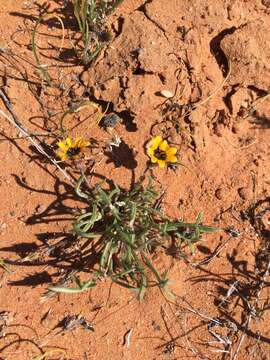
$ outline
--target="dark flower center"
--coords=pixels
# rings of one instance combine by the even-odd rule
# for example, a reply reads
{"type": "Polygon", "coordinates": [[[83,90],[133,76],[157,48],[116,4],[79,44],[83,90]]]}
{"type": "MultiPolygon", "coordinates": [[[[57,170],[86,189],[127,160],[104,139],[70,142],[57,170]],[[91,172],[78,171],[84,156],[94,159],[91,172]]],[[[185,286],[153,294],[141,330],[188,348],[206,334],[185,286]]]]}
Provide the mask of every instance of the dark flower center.
{"type": "Polygon", "coordinates": [[[72,147],[68,149],[66,154],[67,154],[68,157],[72,157],[78,155],[80,153],[81,149],[80,147],[72,147]]]}
{"type": "Polygon", "coordinates": [[[164,160],[162,161],[166,160],[167,157],[166,152],[159,149],[156,149],[154,152],[154,156],[159,160],[164,160]]]}

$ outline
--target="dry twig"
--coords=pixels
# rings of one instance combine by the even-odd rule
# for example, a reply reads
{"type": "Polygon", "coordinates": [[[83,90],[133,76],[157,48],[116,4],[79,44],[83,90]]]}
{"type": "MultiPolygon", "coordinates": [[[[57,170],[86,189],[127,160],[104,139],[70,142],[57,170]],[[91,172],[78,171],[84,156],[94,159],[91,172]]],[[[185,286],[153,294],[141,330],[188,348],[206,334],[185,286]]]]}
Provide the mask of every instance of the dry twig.
{"type": "Polygon", "coordinates": [[[68,173],[63,169],[59,166],[58,162],[47,153],[40,144],[40,140],[35,136],[31,135],[29,131],[22,125],[17,116],[14,112],[11,104],[9,100],[2,90],[0,88],[0,96],[3,102],[10,113],[11,117],[6,114],[0,109],[0,115],[3,117],[20,132],[22,136],[28,139],[31,143],[37,150],[40,153],[50,160],[49,161],[53,164],[53,165],[57,167],[57,168],[72,185],[75,186],[75,183],[68,173]]]}

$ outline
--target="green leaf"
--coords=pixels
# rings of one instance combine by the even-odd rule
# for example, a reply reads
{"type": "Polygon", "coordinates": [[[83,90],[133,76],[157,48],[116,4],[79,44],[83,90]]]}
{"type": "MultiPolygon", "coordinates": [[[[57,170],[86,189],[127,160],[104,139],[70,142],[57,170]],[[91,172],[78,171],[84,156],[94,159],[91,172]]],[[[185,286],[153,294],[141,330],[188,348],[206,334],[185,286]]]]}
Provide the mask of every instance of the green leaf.
{"type": "Polygon", "coordinates": [[[104,190],[99,187],[98,191],[99,193],[99,195],[103,203],[109,206],[111,205],[111,200],[109,196],[108,196],[104,190]]]}
{"type": "Polygon", "coordinates": [[[90,196],[85,193],[81,191],[81,185],[84,180],[85,182],[85,177],[83,174],[79,179],[76,185],[75,190],[76,194],[80,197],[87,199],[90,198],[88,197],[90,196]]]}
{"type": "Polygon", "coordinates": [[[212,233],[216,232],[221,231],[221,229],[216,227],[210,226],[199,225],[201,226],[199,227],[201,232],[204,233],[212,233]]]}
{"type": "Polygon", "coordinates": [[[108,244],[106,244],[101,256],[100,261],[100,265],[101,269],[106,269],[107,267],[108,260],[110,255],[112,244],[112,240],[108,242],[106,243],[108,244]]]}
{"type": "Polygon", "coordinates": [[[198,226],[201,222],[203,218],[203,212],[199,212],[199,214],[197,216],[195,221],[198,226]]]}
{"type": "Polygon", "coordinates": [[[157,279],[158,281],[158,283],[162,283],[162,279],[158,272],[157,271],[154,267],[151,262],[146,256],[144,253],[142,253],[143,259],[146,265],[153,273],[157,279]]]}
{"type": "Polygon", "coordinates": [[[136,203],[132,202],[131,203],[131,214],[130,216],[131,218],[129,222],[129,226],[132,228],[133,228],[136,217],[137,211],[137,207],[136,203]]]}
{"type": "Polygon", "coordinates": [[[77,235],[83,238],[96,238],[100,236],[101,234],[93,232],[85,232],[81,231],[76,225],[73,228],[73,232],[77,235]]]}
{"type": "Polygon", "coordinates": [[[92,279],[86,282],[80,282],[77,278],[76,283],[79,284],[78,288],[68,288],[56,286],[51,287],[50,286],[48,290],[53,292],[60,293],[79,293],[95,286],[96,286],[96,282],[93,280],[92,279]]]}

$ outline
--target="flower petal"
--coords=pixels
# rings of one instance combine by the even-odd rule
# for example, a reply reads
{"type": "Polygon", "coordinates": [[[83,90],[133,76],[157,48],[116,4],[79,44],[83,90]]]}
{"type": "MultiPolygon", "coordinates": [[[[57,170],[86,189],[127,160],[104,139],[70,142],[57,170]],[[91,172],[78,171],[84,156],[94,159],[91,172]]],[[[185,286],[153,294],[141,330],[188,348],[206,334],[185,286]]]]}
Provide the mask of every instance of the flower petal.
{"type": "Polygon", "coordinates": [[[174,155],[171,155],[167,156],[167,157],[166,161],[172,163],[176,163],[177,161],[177,157],[174,155]]]}
{"type": "Polygon", "coordinates": [[[158,161],[158,159],[156,157],[152,156],[151,157],[151,162],[153,163],[157,163],[158,161]]]}
{"type": "Polygon", "coordinates": [[[68,146],[64,143],[66,142],[60,141],[56,143],[58,144],[57,145],[63,152],[64,150],[64,152],[68,150],[68,146]]]}
{"type": "Polygon", "coordinates": [[[75,139],[74,143],[74,147],[81,147],[81,144],[83,140],[82,137],[79,137],[75,139]]]}
{"type": "Polygon", "coordinates": [[[67,160],[68,158],[67,154],[63,152],[61,152],[61,151],[57,153],[57,156],[63,161],[67,160]]]}
{"type": "Polygon", "coordinates": [[[70,137],[67,137],[65,141],[68,147],[71,147],[72,145],[72,141],[70,137]]]}
{"type": "Polygon", "coordinates": [[[163,140],[159,145],[159,149],[162,151],[167,151],[168,147],[168,144],[166,140],[163,140]]]}
{"type": "Polygon", "coordinates": [[[82,140],[80,144],[80,147],[84,148],[82,147],[87,147],[91,145],[91,142],[86,140],[82,140]]]}
{"type": "Polygon", "coordinates": [[[154,149],[151,147],[150,146],[147,150],[147,153],[151,158],[154,154],[154,149]]]}
{"type": "Polygon", "coordinates": [[[150,143],[150,147],[154,150],[158,148],[160,145],[161,142],[162,144],[162,138],[159,136],[157,136],[153,138],[150,143]]]}
{"type": "Polygon", "coordinates": [[[177,148],[173,147],[169,147],[171,148],[167,149],[166,153],[167,157],[172,156],[170,155],[175,155],[177,152],[177,148]]]}
{"type": "Polygon", "coordinates": [[[157,161],[160,168],[164,168],[166,164],[166,161],[164,160],[160,160],[158,159],[157,161]]]}

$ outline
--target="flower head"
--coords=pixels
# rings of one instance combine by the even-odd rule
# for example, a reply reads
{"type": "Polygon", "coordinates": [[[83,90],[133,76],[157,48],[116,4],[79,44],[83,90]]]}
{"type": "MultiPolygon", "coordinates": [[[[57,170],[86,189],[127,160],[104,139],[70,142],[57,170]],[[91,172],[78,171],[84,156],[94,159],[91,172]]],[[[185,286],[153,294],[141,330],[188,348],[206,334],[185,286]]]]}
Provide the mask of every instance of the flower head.
{"type": "Polygon", "coordinates": [[[62,161],[64,161],[68,159],[75,159],[81,156],[85,147],[88,147],[90,144],[90,142],[85,140],[81,137],[79,137],[74,140],[69,137],[66,137],[66,139],[58,142],[57,144],[59,148],[59,152],[58,150],[57,155],[62,161]]]}
{"type": "Polygon", "coordinates": [[[158,164],[160,168],[164,168],[167,163],[173,163],[177,162],[177,156],[176,158],[177,148],[169,146],[166,140],[164,140],[159,136],[155,136],[150,142],[147,148],[147,153],[150,158],[152,163],[156,163],[158,164]]]}

